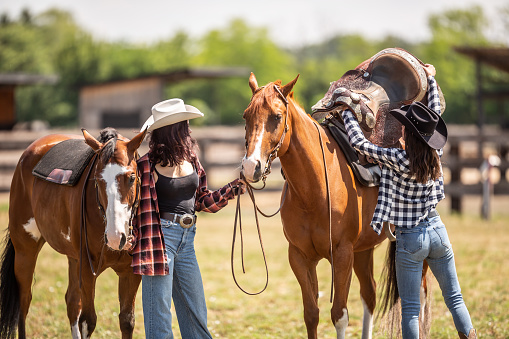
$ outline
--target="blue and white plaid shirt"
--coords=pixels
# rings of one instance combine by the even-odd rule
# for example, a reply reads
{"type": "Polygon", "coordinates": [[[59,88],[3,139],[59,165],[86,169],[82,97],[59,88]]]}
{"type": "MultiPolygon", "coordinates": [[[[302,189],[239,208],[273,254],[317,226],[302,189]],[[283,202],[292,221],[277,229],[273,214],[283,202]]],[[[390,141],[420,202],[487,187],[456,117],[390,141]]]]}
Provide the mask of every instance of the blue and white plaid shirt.
{"type": "MultiPolygon", "coordinates": [[[[366,139],[355,117],[349,110],[344,110],[342,115],[351,145],[361,153],[369,156],[382,165],[380,184],[377,205],[370,225],[378,235],[382,232],[383,222],[389,222],[397,226],[409,228],[417,226],[444,197],[443,175],[436,180],[429,180],[424,184],[417,182],[414,177],[409,175],[409,161],[405,150],[397,148],[384,148],[373,144],[366,139]]],[[[431,75],[428,79],[429,88],[428,93],[428,107],[441,114],[440,102],[436,82],[431,75]]],[[[440,157],[444,154],[442,149],[437,151],[440,157]]]]}

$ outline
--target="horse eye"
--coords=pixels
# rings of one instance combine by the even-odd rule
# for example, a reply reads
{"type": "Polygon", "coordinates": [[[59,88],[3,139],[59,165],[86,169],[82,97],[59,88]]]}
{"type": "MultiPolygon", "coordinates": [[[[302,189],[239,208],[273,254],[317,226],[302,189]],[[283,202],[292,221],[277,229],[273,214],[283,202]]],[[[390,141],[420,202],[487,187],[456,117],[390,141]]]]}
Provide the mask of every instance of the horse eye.
{"type": "Polygon", "coordinates": [[[133,184],[135,182],[136,176],[135,174],[131,174],[129,181],[130,184],[133,184]]]}
{"type": "Polygon", "coordinates": [[[282,118],[282,114],[278,114],[275,116],[275,120],[277,121],[280,121],[282,118]]]}

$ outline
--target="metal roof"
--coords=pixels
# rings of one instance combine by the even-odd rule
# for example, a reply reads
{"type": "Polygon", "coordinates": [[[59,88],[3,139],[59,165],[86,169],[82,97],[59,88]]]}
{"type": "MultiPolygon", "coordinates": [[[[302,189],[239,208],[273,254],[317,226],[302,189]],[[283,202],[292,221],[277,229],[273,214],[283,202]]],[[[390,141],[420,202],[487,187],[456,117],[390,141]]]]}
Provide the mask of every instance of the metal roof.
{"type": "Polygon", "coordinates": [[[0,85],[16,85],[14,86],[23,85],[48,84],[55,84],[59,79],[59,77],[55,75],[43,75],[20,73],[0,73],[0,85]]]}
{"type": "Polygon", "coordinates": [[[487,64],[505,72],[509,73],[509,48],[485,47],[455,47],[454,49],[458,52],[480,62],[487,64]]]}
{"type": "Polygon", "coordinates": [[[210,79],[219,78],[240,77],[249,76],[249,70],[244,67],[209,67],[207,68],[187,68],[161,73],[155,73],[143,74],[133,78],[123,78],[111,79],[103,82],[82,84],[81,87],[108,85],[108,84],[133,81],[145,79],[156,78],[161,79],[168,83],[178,82],[183,80],[194,79],[210,79]]]}

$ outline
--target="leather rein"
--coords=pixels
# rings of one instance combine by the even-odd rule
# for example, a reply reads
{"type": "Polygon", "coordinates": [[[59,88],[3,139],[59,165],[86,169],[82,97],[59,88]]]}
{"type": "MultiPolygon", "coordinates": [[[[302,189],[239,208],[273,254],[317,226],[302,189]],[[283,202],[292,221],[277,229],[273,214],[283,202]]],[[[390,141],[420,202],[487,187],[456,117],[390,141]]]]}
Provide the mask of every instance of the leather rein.
{"type": "MultiPolygon", "coordinates": [[[[277,211],[270,215],[264,214],[258,207],[255,201],[253,190],[262,190],[266,184],[266,178],[271,172],[271,165],[283,143],[289,129],[288,124],[288,100],[282,93],[277,85],[273,85],[276,91],[285,104],[286,109],[285,122],[285,127],[279,141],[270,153],[264,168],[264,171],[262,175],[263,185],[261,188],[256,188],[251,185],[245,180],[246,184],[246,189],[253,203],[256,223],[260,244],[263,256],[266,273],[266,282],[264,287],[260,291],[253,293],[245,291],[237,282],[234,270],[234,253],[237,224],[237,220],[239,220],[239,231],[241,239],[241,257],[243,273],[245,273],[243,250],[243,241],[241,220],[240,193],[237,197],[237,202],[234,227],[232,244],[231,259],[231,266],[233,278],[238,288],[245,293],[249,295],[256,295],[261,293],[267,288],[269,278],[266,258],[262,241],[257,212],[268,218],[272,217],[279,213],[284,203],[288,188],[288,184],[285,178],[285,182],[283,196],[281,203],[277,211]]],[[[332,232],[332,210],[328,174],[323,143],[318,125],[313,121],[318,133],[324,166],[325,177],[327,193],[328,209],[329,236],[330,250],[331,270],[332,274],[330,303],[333,301],[334,285],[334,266],[333,255],[332,232]]],[[[241,171],[241,179],[246,179],[241,171]]]]}
{"type": "Polygon", "coordinates": [[[249,292],[241,287],[236,278],[234,267],[234,254],[237,229],[237,224],[239,225],[239,229],[241,245],[241,258],[242,270],[245,275],[243,236],[242,229],[241,213],[240,198],[241,194],[237,194],[237,200],[235,217],[232,244],[231,257],[231,268],[234,281],[238,288],[247,295],[257,295],[265,291],[268,285],[269,277],[268,267],[259,224],[258,212],[266,218],[270,218],[278,214],[283,206],[288,188],[288,184],[285,180],[283,191],[283,197],[280,205],[276,212],[271,214],[267,214],[261,211],[255,201],[254,190],[262,190],[266,185],[266,179],[271,172],[271,165],[284,141],[286,134],[289,129],[287,120],[288,110],[288,101],[281,92],[277,85],[273,85],[285,105],[287,112],[285,116],[285,127],[279,141],[270,153],[264,168],[264,171],[262,175],[263,186],[261,188],[257,188],[248,183],[241,171],[240,177],[246,184],[246,189],[253,204],[255,218],[257,231],[265,267],[266,279],[264,287],[259,292],[249,292]]]}
{"type": "MultiPolygon", "coordinates": [[[[83,244],[84,241],[85,248],[90,266],[91,270],[93,276],[97,276],[100,270],[102,265],[105,243],[102,244],[97,270],[94,269],[88,243],[88,236],[86,222],[86,192],[87,184],[90,178],[91,173],[95,166],[96,161],[100,156],[104,147],[102,147],[99,151],[95,153],[91,161],[91,163],[86,175],[81,197],[80,226],[80,238],[79,277],[79,287],[81,290],[82,280],[83,244]]],[[[135,201],[132,206],[131,211],[131,215],[129,219],[129,236],[133,235],[133,227],[132,222],[136,214],[140,199],[140,191],[141,181],[136,170],[136,180],[137,184],[135,201]]],[[[105,210],[99,199],[99,192],[98,179],[96,174],[94,174],[94,187],[96,195],[96,203],[103,221],[105,226],[107,221],[105,210]]],[[[135,159],[139,158],[138,152],[135,152],[135,159]]]]}

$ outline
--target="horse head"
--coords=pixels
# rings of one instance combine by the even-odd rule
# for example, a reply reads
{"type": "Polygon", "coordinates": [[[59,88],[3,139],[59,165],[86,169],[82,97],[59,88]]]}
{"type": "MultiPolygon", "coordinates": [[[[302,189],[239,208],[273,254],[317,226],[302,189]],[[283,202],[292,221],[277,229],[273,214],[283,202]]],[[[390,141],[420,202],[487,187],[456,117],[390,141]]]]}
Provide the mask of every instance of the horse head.
{"type": "Polygon", "coordinates": [[[243,117],[246,123],[245,127],[246,131],[245,137],[246,141],[246,153],[242,161],[242,172],[248,182],[257,182],[265,176],[270,168],[270,163],[278,154],[279,149],[282,145],[288,130],[288,122],[289,96],[299,76],[282,87],[280,80],[273,82],[259,88],[255,76],[252,72],[249,79],[249,85],[252,91],[252,97],[250,103],[244,112],[243,117]]]}
{"type": "Polygon", "coordinates": [[[126,243],[126,239],[139,199],[139,191],[140,179],[137,174],[137,166],[136,162],[138,155],[137,150],[144,139],[146,130],[138,134],[131,141],[120,136],[114,129],[106,129],[102,131],[98,141],[84,129],[82,131],[86,142],[97,154],[97,159],[94,171],[98,208],[102,211],[106,224],[104,234],[106,245],[115,250],[122,250],[126,243]]]}

